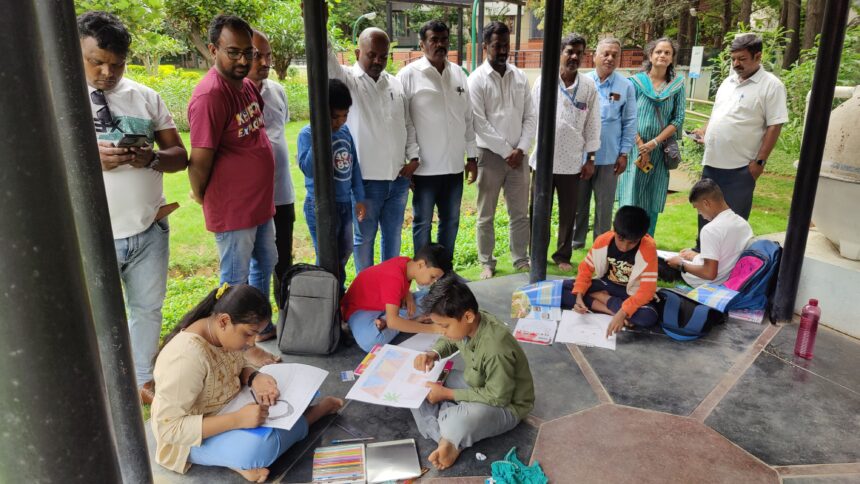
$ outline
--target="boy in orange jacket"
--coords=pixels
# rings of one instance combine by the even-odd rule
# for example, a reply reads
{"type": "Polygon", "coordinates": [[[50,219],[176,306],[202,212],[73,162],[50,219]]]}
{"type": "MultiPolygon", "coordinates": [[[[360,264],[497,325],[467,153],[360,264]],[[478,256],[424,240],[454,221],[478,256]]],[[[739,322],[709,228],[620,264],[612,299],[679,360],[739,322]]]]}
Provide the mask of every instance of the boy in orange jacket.
{"type": "Polygon", "coordinates": [[[607,331],[607,337],[621,330],[624,326],[650,327],[657,323],[659,317],[656,307],[652,304],[657,288],[658,263],[655,240],[647,234],[650,222],[647,212],[641,208],[633,206],[624,206],[619,209],[614,217],[613,230],[605,233],[597,238],[585,259],[580,263],[575,283],[571,280],[564,281],[561,307],[583,313],[591,311],[613,315],[607,331]]]}

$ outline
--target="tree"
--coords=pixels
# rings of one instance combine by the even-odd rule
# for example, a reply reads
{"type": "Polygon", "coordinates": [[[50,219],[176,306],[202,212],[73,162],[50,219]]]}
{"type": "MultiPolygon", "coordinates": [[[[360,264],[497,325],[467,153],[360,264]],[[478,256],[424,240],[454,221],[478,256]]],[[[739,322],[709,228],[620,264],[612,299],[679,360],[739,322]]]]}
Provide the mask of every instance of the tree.
{"type": "MultiPolygon", "coordinates": [[[[636,8],[632,8],[627,0],[565,0],[563,31],[568,32],[575,31],[585,36],[590,45],[594,45],[601,36],[611,34],[626,45],[632,44],[643,45],[650,40],[664,35],[669,29],[671,25],[675,25],[683,10],[689,10],[690,4],[688,0],[642,0],[636,3],[636,8]]],[[[544,14],[543,2],[538,0],[529,0],[528,5],[539,19],[544,14]]]]}
{"type": "Polygon", "coordinates": [[[376,18],[372,20],[365,18],[358,27],[359,32],[365,28],[372,26],[378,27],[384,30],[386,25],[386,0],[334,0],[330,5],[330,16],[329,23],[331,27],[337,27],[351,42],[353,31],[353,27],[357,19],[362,15],[373,12],[377,14],[376,18]]]}
{"type": "MultiPolygon", "coordinates": [[[[254,25],[261,15],[267,2],[263,0],[165,0],[166,15],[177,30],[185,34],[200,54],[211,65],[212,61],[209,54],[207,33],[208,25],[214,17],[220,14],[230,14],[238,16],[254,25]]],[[[120,0],[116,3],[125,2],[129,0],[120,0]]]]}
{"type": "Polygon", "coordinates": [[[816,36],[821,33],[823,25],[823,15],[825,0],[807,0],[806,12],[801,49],[805,50],[814,47],[816,36]]]}
{"type": "Polygon", "coordinates": [[[165,34],[164,7],[162,0],[145,0],[133,2],[126,0],[75,0],[76,14],[97,10],[105,11],[113,14],[120,18],[132,36],[131,57],[139,59],[145,67],[149,75],[156,75],[161,57],[168,55],[181,53],[186,49],[179,41],[165,34]]]}
{"type": "Polygon", "coordinates": [[[789,33],[789,42],[786,48],[783,60],[783,68],[788,69],[796,62],[799,56],[800,46],[800,40],[799,36],[801,21],[801,11],[800,0],[785,0],[782,7],[785,9],[786,29],[789,33]]]}
{"type": "Polygon", "coordinates": [[[258,29],[267,34],[273,55],[273,66],[279,79],[284,79],[292,60],[296,57],[305,55],[304,24],[299,0],[279,0],[270,2],[266,11],[260,19],[258,29]]]}
{"type": "Polygon", "coordinates": [[[740,9],[738,15],[738,23],[742,23],[745,25],[749,26],[750,24],[752,9],[752,0],[742,0],[741,2],[740,9]]]}

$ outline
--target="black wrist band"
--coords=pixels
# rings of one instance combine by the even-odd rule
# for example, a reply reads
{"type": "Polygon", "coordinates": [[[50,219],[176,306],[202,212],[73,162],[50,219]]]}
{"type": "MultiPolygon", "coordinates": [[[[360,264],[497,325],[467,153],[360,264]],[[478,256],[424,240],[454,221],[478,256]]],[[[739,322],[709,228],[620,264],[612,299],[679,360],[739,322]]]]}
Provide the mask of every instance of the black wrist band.
{"type": "Polygon", "coordinates": [[[252,386],[252,383],[255,378],[259,373],[259,371],[255,370],[249,376],[247,380],[247,386],[250,387],[252,386]]]}

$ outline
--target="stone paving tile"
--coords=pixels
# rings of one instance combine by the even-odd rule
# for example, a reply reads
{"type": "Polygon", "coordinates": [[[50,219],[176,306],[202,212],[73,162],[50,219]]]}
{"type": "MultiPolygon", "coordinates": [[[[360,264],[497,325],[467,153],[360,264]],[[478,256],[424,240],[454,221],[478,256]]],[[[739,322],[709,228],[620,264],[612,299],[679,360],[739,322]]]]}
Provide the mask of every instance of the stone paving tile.
{"type": "Polygon", "coordinates": [[[794,348],[798,325],[792,324],[784,327],[768,346],[765,351],[783,359],[794,363],[816,374],[860,393],[860,341],[823,326],[818,327],[813,360],[805,360],[794,355],[794,348]]]}
{"type": "MultiPolygon", "coordinates": [[[[558,344],[547,346],[528,344],[522,346],[528,358],[535,385],[535,392],[538,397],[532,415],[546,421],[561,417],[597,405],[599,401],[576,363],[564,345],[558,344]]],[[[481,307],[497,316],[513,330],[514,323],[510,317],[511,295],[515,289],[528,283],[528,274],[513,275],[469,283],[481,307]]]]}
{"type": "Polygon", "coordinates": [[[684,342],[676,341],[659,332],[641,331],[627,331],[619,334],[616,351],[597,348],[581,347],[582,351],[615,403],[687,416],[699,405],[735,363],[750,348],[765,326],[736,323],[729,323],[715,328],[709,335],[696,341],[684,342]]]}
{"type": "Polygon", "coordinates": [[[539,461],[550,481],[557,483],[682,483],[705,482],[744,483],[780,483],[776,472],[704,425],[691,419],[610,404],[590,409],[575,415],[562,418],[541,427],[532,459],[539,461]]]}
{"type": "Polygon", "coordinates": [[[783,478],[783,483],[786,484],[856,484],[860,483],[860,474],[851,474],[853,475],[831,476],[801,477],[789,478],[783,478]]]}
{"type": "MultiPolygon", "coordinates": [[[[409,410],[372,405],[361,402],[351,402],[338,418],[336,423],[323,431],[321,435],[311,442],[310,448],[327,445],[334,439],[348,438],[353,437],[336,424],[340,422],[364,435],[376,437],[376,441],[387,441],[408,438],[415,438],[418,448],[419,458],[422,466],[431,468],[425,478],[444,477],[460,477],[489,475],[491,462],[501,459],[513,447],[517,447],[522,459],[526,459],[531,453],[537,433],[537,429],[524,422],[513,430],[500,436],[478,442],[471,448],[465,449],[453,467],[440,472],[432,468],[427,461],[428,456],[436,447],[436,443],[422,437],[419,433],[409,410]],[[478,461],[475,456],[479,452],[487,456],[486,461],[478,461]]],[[[296,462],[292,469],[283,477],[283,482],[294,483],[307,482],[311,480],[312,460],[312,452],[306,452],[296,462]]]]}
{"type": "Polygon", "coordinates": [[[825,379],[767,353],[763,352],[727,395],[716,407],[705,423],[770,465],[830,464],[860,462],[860,394],[825,379]]]}

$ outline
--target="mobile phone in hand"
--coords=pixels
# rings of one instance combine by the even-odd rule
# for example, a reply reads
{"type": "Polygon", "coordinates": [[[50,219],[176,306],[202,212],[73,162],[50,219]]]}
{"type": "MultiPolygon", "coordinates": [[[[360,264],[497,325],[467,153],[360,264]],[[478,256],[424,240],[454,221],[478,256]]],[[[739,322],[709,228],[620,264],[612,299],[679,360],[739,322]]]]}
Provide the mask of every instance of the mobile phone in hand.
{"type": "Polygon", "coordinates": [[[148,138],[146,135],[138,134],[125,134],[116,144],[117,147],[127,148],[136,147],[138,148],[148,146],[148,138]]]}

